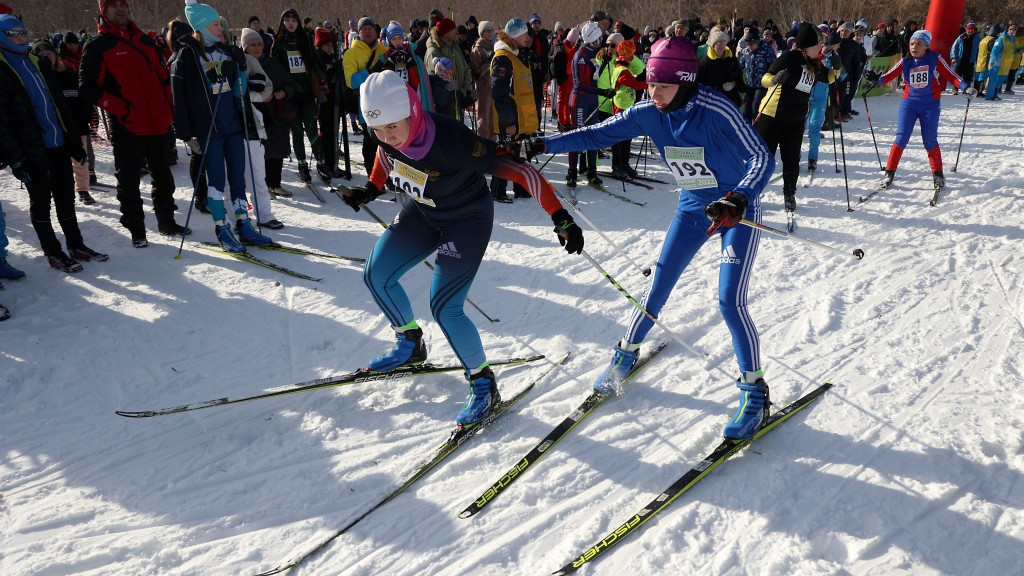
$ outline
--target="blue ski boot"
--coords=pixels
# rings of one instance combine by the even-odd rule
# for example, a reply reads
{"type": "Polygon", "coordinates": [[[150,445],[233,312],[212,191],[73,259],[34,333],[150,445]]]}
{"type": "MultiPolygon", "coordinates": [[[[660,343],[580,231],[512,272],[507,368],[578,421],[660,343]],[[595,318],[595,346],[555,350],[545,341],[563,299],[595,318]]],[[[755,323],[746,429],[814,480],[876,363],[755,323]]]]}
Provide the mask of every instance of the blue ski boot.
{"type": "Polygon", "coordinates": [[[241,253],[246,252],[245,246],[241,244],[233,234],[231,226],[227,225],[217,225],[215,228],[217,238],[223,250],[227,252],[236,253],[241,253]]]}
{"type": "Polygon", "coordinates": [[[259,246],[272,244],[273,242],[270,238],[259,233],[253,225],[250,218],[237,220],[236,225],[236,233],[243,244],[259,246]]]}
{"type": "Polygon", "coordinates": [[[423,334],[421,328],[413,328],[397,333],[396,344],[389,352],[373,359],[368,365],[368,369],[372,371],[389,371],[405,365],[413,365],[422,363],[427,357],[427,351],[425,343],[422,338],[423,334]]]}
{"type": "Polygon", "coordinates": [[[629,372],[635,364],[639,355],[639,344],[629,344],[624,347],[622,341],[614,347],[614,354],[610,364],[599,376],[593,386],[594,390],[602,394],[612,394],[625,379],[629,372]]]}
{"type": "Polygon", "coordinates": [[[15,268],[9,264],[6,258],[0,258],[0,278],[13,279],[17,279],[26,276],[25,272],[15,268]]]}
{"type": "Polygon", "coordinates": [[[494,374],[488,366],[477,373],[468,377],[470,384],[470,392],[465,405],[456,418],[456,423],[460,426],[465,426],[477,423],[489,416],[496,405],[501,401],[494,374]]]}
{"type": "Polygon", "coordinates": [[[736,414],[725,428],[723,434],[726,439],[746,439],[755,435],[761,428],[769,416],[770,406],[769,389],[763,378],[758,377],[754,383],[747,383],[741,379],[737,379],[737,386],[741,391],[740,405],[736,414]]]}

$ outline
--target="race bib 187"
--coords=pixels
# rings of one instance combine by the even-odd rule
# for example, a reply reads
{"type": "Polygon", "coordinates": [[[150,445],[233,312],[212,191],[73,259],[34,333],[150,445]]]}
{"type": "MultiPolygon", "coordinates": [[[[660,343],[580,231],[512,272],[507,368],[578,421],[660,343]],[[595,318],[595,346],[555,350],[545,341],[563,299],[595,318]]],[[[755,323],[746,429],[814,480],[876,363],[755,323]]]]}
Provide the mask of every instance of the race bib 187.
{"type": "Polygon", "coordinates": [[[289,69],[292,74],[303,73],[306,71],[303,59],[300,52],[296,51],[287,51],[287,58],[289,69]]]}

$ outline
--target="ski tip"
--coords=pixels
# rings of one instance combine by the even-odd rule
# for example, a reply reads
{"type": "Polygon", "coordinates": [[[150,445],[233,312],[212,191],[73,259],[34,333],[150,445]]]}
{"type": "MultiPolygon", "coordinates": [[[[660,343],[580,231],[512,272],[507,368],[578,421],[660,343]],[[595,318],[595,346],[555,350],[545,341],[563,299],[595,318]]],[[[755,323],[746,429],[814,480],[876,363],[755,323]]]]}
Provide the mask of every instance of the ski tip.
{"type": "Polygon", "coordinates": [[[466,519],[470,518],[476,514],[477,510],[473,508],[468,508],[461,512],[458,516],[459,519],[466,519]]]}

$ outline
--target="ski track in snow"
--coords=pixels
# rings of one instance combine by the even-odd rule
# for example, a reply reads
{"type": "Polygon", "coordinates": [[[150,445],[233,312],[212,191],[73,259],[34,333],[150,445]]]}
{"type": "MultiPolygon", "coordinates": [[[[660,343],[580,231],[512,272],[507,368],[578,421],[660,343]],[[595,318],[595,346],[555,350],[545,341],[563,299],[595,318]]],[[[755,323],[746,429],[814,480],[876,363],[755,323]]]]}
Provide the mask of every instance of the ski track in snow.
{"type": "MultiPolygon", "coordinates": [[[[96,206],[76,206],[87,244],[112,258],[69,276],[47,267],[28,220],[28,195],[7,172],[0,179],[12,262],[29,274],[0,292],[14,316],[1,324],[0,368],[5,396],[0,413],[0,573],[11,576],[255,574],[311,549],[391,493],[447,436],[467,389],[460,372],[377,384],[358,384],[137,421],[112,413],[257,393],[264,389],[350,371],[390,347],[394,334],[364,289],[358,265],[268,251],[258,256],[325,279],[306,282],[190,247],[214,236],[209,218],[194,211],[182,260],[174,260],[179,241],[150,233],[150,248],[134,250],[121,228],[113,190],[95,189],[96,206]]],[[[915,133],[892,186],[860,205],[856,203],[881,177],[864,114],[844,128],[849,196],[824,138],[813,187],[798,187],[798,235],[848,252],[862,247],[864,261],[763,233],[749,299],[773,400],[780,408],[825,380],[837,384],[813,405],[726,463],[580,574],[982,575],[1017,572],[1024,563],[1024,397],[1020,390],[1024,341],[1024,257],[1021,253],[1020,127],[1006,121],[1020,106],[1014,99],[973,105],[957,173],[952,172],[966,102],[946,95],[939,133],[949,184],[933,208],[927,158],[915,133]]],[[[573,354],[509,413],[398,497],[376,510],[289,575],[545,574],[565,564],[625,521],[713,448],[737,400],[735,358],[716,303],[719,244],[710,241],[683,275],[659,319],[702,355],[694,356],[655,326],[645,346],[670,345],[615,397],[607,400],[481,513],[466,521],[456,515],[582,401],[624,327],[631,305],[582,258],[566,255],[553,238],[548,218],[533,201],[497,206],[491,245],[469,297],[498,322],[489,322],[467,305],[491,357],[573,354]]],[[[283,243],[365,258],[382,229],[330,195],[322,205],[296,182],[293,165],[284,174],[296,198],[274,201],[275,214],[288,226],[269,235],[283,243]]],[[[651,191],[627,185],[624,193],[648,206],[633,206],[583,186],[576,190],[583,213],[642,267],[654,266],[677,196],[671,185],[651,191]]],[[[417,264],[402,281],[422,322],[433,362],[455,358],[429,313],[430,272],[417,264]]],[[[634,298],[641,299],[649,280],[579,219],[589,252],[634,298]]],[[[899,97],[870,99],[880,152],[894,134],[899,97]]],[[[504,395],[510,396],[548,364],[538,363],[497,370],[504,395]]],[[[764,224],[783,229],[781,181],[764,190],[764,224]]],[[[175,168],[178,207],[187,210],[190,193],[185,162],[175,168]]],[[[110,149],[96,146],[101,181],[112,182],[110,149]]],[[[551,161],[544,174],[559,181],[567,168],[564,156],[551,161]]],[[[389,222],[400,206],[375,202],[374,211],[389,222]]],[[[668,179],[667,171],[650,158],[655,177],[668,179]]]]}

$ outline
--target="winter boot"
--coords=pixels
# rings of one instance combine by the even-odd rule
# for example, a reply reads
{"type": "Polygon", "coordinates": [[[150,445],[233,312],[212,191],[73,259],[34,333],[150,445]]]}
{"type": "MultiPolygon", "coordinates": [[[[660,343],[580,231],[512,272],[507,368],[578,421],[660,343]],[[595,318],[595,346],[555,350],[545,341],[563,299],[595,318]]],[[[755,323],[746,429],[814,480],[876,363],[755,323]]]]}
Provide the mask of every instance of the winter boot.
{"type": "Polygon", "coordinates": [[[614,179],[626,181],[633,181],[633,176],[625,167],[621,166],[613,166],[612,172],[612,176],[614,179]]]}
{"type": "Polygon", "coordinates": [[[942,170],[938,170],[933,172],[933,184],[936,189],[944,187],[945,183],[944,175],[942,170]]]}
{"type": "Polygon", "coordinates": [[[758,377],[754,383],[747,383],[741,379],[737,379],[737,386],[741,391],[740,405],[736,414],[725,428],[723,434],[727,439],[745,439],[750,438],[759,431],[768,418],[770,409],[769,389],[763,378],[758,377]]]}
{"type": "Polygon", "coordinates": [[[627,163],[622,166],[629,174],[632,179],[638,179],[640,176],[638,172],[628,163],[627,163]]]}
{"type": "Polygon", "coordinates": [[[599,186],[603,185],[603,181],[598,176],[595,170],[587,170],[587,180],[588,185],[593,186],[599,186]]]}
{"type": "Polygon", "coordinates": [[[64,252],[61,250],[46,254],[49,263],[52,267],[67,273],[76,273],[81,271],[84,269],[82,265],[70,257],[64,252]]]}
{"type": "Polygon", "coordinates": [[[298,175],[300,180],[307,183],[311,182],[311,176],[308,165],[305,161],[301,161],[298,165],[298,175]]]}
{"type": "Polygon", "coordinates": [[[285,225],[277,219],[272,219],[268,221],[260,223],[260,226],[266,228],[273,230],[283,229],[285,225]]]}
{"type": "Polygon", "coordinates": [[[9,310],[5,307],[1,305],[0,306],[0,321],[6,320],[6,319],[10,318],[10,314],[9,310]]]}
{"type": "Polygon", "coordinates": [[[316,167],[316,171],[319,177],[325,185],[330,186],[333,175],[329,172],[326,166],[318,163],[316,167]]]}
{"type": "Polygon", "coordinates": [[[217,225],[215,228],[215,234],[223,250],[227,252],[236,253],[241,253],[246,252],[245,246],[238,241],[232,231],[232,227],[228,225],[217,225]]]}
{"type": "Polygon", "coordinates": [[[273,196],[280,197],[288,198],[293,197],[293,193],[290,191],[279,186],[279,187],[270,188],[269,191],[273,196]]]}
{"type": "Polygon", "coordinates": [[[894,179],[895,170],[886,169],[884,178],[882,182],[879,187],[882,188],[888,188],[892,183],[894,179]]]}
{"type": "Polygon", "coordinates": [[[406,365],[416,365],[425,361],[427,357],[427,351],[421,328],[413,328],[397,333],[396,344],[389,352],[373,359],[368,366],[369,370],[376,372],[393,370],[406,365]]]}
{"type": "Polygon", "coordinates": [[[236,234],[243,244],[261,246],[273,244],[273,241],[268,237],[261,234],[254,227],[250,218],[245,218],[236,221],[236,234]]]}
{"type": "Polygon", "coordinates": [[[25,272],[15,268],[9,264],[6,258],[0,258],[0,278],[11,279],[18,279],[26,276],[25,272]]]}
{"type": "Polygon", "coordinates": [[[784,208],[786,212],[795,212],[796,206],[795,191],[785,190],[784,193],[784,208]]]}
{"type": "Polygon", "coordinates": [[[136,233],[134,231],[132,234],[132,243],[133,247],[138,248],[143,248],[148,247],[148,241],[144,231],[136,233]]]}
{"type": "Polygon", "coordinates": [[[456,423],[460,426],[466,426],[474,424],[483,420],[490,415],[494,407],[501,401],[494,374],[489,367],[485,367],[478,373],[468,377],[470,384],[470,393],[462,410],[456,418],[456,423]]]}
{"type": "Polygon", "coordinates": [[[624,380],[637,361],[639,354],[639,344],[633,344],[623,345],[622,341],[614,347],[614,355],[609,365],[599,376],[593,386],[594,390],[602,394],[609,394],[614,393],[616,389],[624,380]]]}
{"type": "Polygon", "coordinates": [[[110,257],[106,254],[98,253],[83,244],[77,247],[69,247],[68,251],[72,258],[83,261],[107,261],[110,257]]]}
{"type": "Polygon", "coordinates": [[[568,170],[566,178],[566,183],[567,187],[571,188],[575,188],[577,184],[577,172],[574,170],[568,170]]]}
{"type": "Polygon", "coordinates": [[[158,225],[158,230],[160,234],[170,236],[186,236],[191,234],[191,229],[178,224],[172,220],[158,225]]]}
{"type": "Polygon", "coordinates": [[[815,159],[808,159],[808,163],[807,168],[809,173],[811,172],[815,172],[816,170],[817,160],[815,159]]]}
{"type": "Polygon", "coordinates": [[[95,199],[92,197],[88,191],[78,191],[77,193],[80,201],[86,205],[91,205],[96,203],[95,199]]]}

